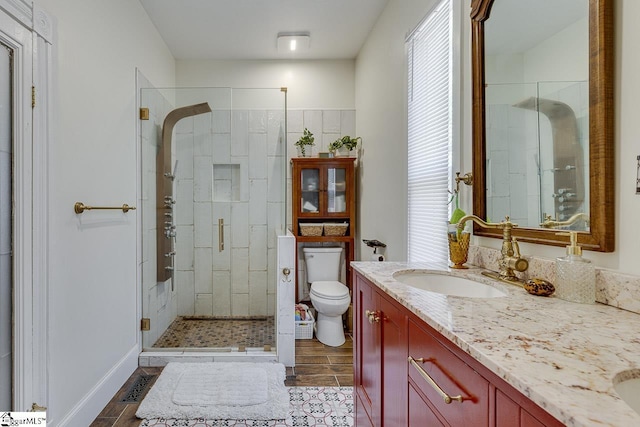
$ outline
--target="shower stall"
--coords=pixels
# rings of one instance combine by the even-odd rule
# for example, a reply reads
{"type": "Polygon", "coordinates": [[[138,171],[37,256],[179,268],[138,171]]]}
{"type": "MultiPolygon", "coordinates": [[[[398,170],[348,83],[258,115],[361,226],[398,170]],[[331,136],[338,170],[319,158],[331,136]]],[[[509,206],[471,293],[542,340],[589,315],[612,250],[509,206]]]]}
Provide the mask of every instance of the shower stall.
{"type": "Polygon", "coordinates": [[[141,118],[141,204],[142,252],[141,257],[142,287],[143,345],[144,351],[203,350],[219,352],[274,351],[276,346],[277,283],[276,236],[286,225],[286,89],[190,88],[141,88],[140,92],[141,118]]]}

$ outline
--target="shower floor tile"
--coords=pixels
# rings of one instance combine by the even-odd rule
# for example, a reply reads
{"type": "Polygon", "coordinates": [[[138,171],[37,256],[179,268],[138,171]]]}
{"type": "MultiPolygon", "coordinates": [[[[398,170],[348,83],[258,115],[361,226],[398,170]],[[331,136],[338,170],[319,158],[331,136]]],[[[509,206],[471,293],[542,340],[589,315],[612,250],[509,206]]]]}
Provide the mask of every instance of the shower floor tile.
{"type": "Polygon", "coordinates": [[[227,319],[199,317],[195,318],[178,317],[161,336],[152,347],[155,348],[178,348],[182,347],[203,348],[258,347],[269,345],[275,348],[275,330],[274,317],[266,317],[262,319],[227,319]]]}

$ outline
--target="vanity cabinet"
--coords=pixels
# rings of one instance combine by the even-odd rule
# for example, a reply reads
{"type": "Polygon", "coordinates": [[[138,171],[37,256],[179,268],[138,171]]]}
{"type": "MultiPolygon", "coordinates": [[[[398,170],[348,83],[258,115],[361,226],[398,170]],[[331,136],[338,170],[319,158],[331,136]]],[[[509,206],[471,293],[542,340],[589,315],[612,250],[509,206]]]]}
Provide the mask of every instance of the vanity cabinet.
{"type": "Polygon", "coordinates": [[[356,408],[356,426],[380,426],[385,425],[402,426],[406,425],[407,331],[407,316],[403,309],[380,294],[359,275],[354,276],[354,338],[358,351],[354,351],[355,366],[354,376],[357,399],[356,408]]]}
{"type": "Polygon", "coordinates": [[[357,426],[388,427],[461,426],[529,427],[562,426],[560,422],[493,373],[360,274],[354,271],[354,339],[355,413],[357,426]],[[445,399],[447,395],[451,398],[448,404],[445,399]]]}
{"type": "Polygon", "coordinates": [[[351,157],[321,158],[291,158],[292,172],[292,232],[296,237],[297,243],[318,242],[333,242],[345,244],[345,252],[347,279],[347,285],[350,286],[351,275],[350,262],[354,260],[355,252],[354,240],[356,227],[355,178],[355,158],[351,157]],[[321,235],[303,235],[301,227],[332,223],[339,224],[346,224],[346,230],[344,235],[337,235],[326,227],[321,235]]]}

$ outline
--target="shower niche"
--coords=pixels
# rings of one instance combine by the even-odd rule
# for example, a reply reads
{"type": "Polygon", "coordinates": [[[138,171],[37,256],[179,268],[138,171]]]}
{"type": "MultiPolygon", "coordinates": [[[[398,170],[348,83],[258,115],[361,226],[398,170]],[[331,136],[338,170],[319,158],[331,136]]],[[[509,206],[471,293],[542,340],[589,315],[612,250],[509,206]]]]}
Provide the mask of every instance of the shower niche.
{"type": "MultiPolygon", "coordinates": [[[[213,164],[213,202],[238,202],[242,200],[247,200],[246,193],[246,188],[243,193],[241,183],[249,181],[241,179],[241,165],[239,164],[213,164]],[[246,196],[243,199],[242,195],[246,196]]],[[[242,170],[245,174],[247,170],[242,170]]]]}

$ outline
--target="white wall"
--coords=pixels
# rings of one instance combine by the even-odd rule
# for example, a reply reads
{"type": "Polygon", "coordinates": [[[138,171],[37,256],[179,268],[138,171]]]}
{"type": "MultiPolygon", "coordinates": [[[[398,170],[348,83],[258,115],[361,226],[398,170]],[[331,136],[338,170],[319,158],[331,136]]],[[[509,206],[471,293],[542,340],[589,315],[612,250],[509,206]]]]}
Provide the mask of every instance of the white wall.
{"type": "Polygon", "coordinates": [[[589,256],[597,262],[629,273],[640,274],[640,264],[638,260],[638,251],[640,239],[640,222],[637,217],[640,210],[640,195],[635,195],[635,185],[637,173],[636,155],[640,155],[638,140],[640,133],[640,121],[638,121],[638,99],[640,95],[640,83],[637,72],[640,68],[640,54],[634,41],[640,39],[640,28],[633,16],[640,16],[640,2],[633,0],[619,0],[615,2],[616,16],[614,27],[616,35],[615,42],[615,76],[616,86],[614,94],[616,118],[615,135],[616,181],[616,253],[608,256],[589,256]]]}
{"type": "Polygon", "coordinates": [[[355,61],[351,60],[284,61],[233,61],[179,60],[176,66],[176,79],[178,87],[223,87],[246,88],[270,88],[288,87],[288,109],[352,109],[355,105],[354,79],[355,61]]]}
{"type": "MultiPolygon", "coordinates": [[[[406,190],[406,157],[404,42],[404,33],[416,25],[418,20],[427,13],[432,0],[391,0],[372,31],[356,62],[356,93],[357,133],[366,141],[362,172],[360,215],[362,237],[375,237],[389,244],[388,259],[399,260],[406,258],[406,190]]],[[[615,72],[616,88],[614,93],[616,118],[615,133],[616,194],[611,196],[616,198],[616,251],[608,254],[585,251],[585,255],[599,266],[640,275],[640,264],[637,260],[640,237],[640,223],[637,219],[640,208],[640,196],[635,195],[637,156],[640,152],[637,141],[640,130],[640,123],[637,119],[637,100],[640,95],[640,81],[637,77],[637,71],[640,67],[640,53],[635,47],[634,40],[640,39],[640,29],[632,17],[640,16],[640,3],[634,0],[616,0],[615,5],[615,72]]],[[[465,171],[471,169],[471,138],[470,41],[469,20],[463,25],[464,35],[463,57],[466,64],[463,73],[463,100],[462,159],[465,171]]],[[[529,244],[520,244],[523,254],[553,258],[564,254],[564,248],[529,244]]],[[[477,238],[476,242],[484,246],[499,248],[501,243],[499,239],[477,238]]],[[[466,188],[462,196],[465,210],[470,211],[471,195],[466,188]]],[[[470,0],[465,0],[461,10],[468,17],[470,0]]]]}
{"type": "Polygon", "coordinates": [[[498,83],[525,83],[549,81],[579,81],[588,79],[589,52],[588,39],[588,19],[585,17],[563,30],[542,41],[537,45],[525,51],[514,53],[487,55],[485,59],[486,80],[487,84],[498,83]]]}
{"type": "Polygon", "coordinates": [[[550,81],[575,81],[588,80],[589,60],[588,29],[589,22],[587,16],[563,30],[555,34],[524,53],[523,58],[523,77],[525,82],[550,81]]]}
{"type": "MultiPolygon", "coordinates": [[[[356,133],[364,139],[364,151],[360,162],[359,213],[359,243],[362,238],[379,240],[387,244],[386,253],[388,260],[405,260],[407,255],[407,209],[406,205],[407,195],[406,186],[407,178],[406,79],[406,60],[404,40],[409,31],[415,27],[437,1],[433,0],[390,0],[370,34],[356,61],[356,133]]],[[[372,250],[360,243],[360,259],[369,259],[372,250]]]]}
{"type": "Polygon", "coordinates": [[[136,211],[125,214],[117,211],[92,211],[76,216],[72,208],[75,201],[98,205],[134,204],[136,199],[136,167],[137,161],[135,68],[139,68],[155,85],[174,85],[175,62],[138,1],[36,0],[37,4],[57,18],[57,59],[53,84],[56,89],[54,105],[54,141],[50,149],[50,246],[49,250],[50,330],[48,419],[55,425],[87,426],[137,365],[139,327],[137,318],[138,294],[136,280],[136,211]]]}

